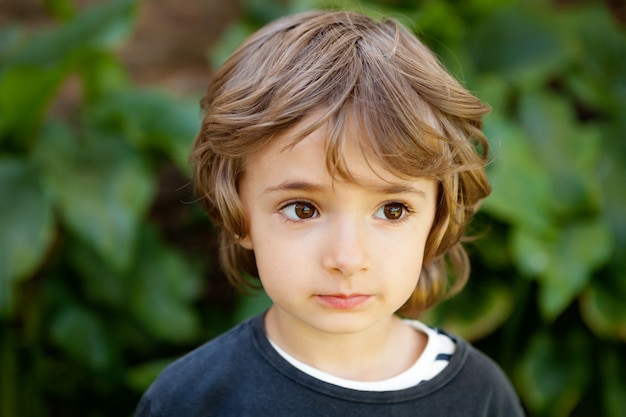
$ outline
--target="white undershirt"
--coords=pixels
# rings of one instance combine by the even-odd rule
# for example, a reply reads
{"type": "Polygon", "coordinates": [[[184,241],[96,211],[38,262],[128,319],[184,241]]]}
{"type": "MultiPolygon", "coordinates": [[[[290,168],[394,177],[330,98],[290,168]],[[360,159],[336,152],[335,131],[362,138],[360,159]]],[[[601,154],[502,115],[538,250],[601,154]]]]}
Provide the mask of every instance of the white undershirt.
{"type": "Polygon", "coordinates": [[[389,391],[405,389],[431,379],[442,371],[448,365],[450,356],[455,352],[455,342],[448,336],[438,332],[434,329],[416,320],[405,320],[405,322],[418,331],[424,333],[427,337],[427,342],[424,350],[418,359],[410,368],[398,375],[381,381],[358,381],[341,378],[321,371],[296,359],[284,351],[270,340],[271,344],[278,353],[293,366],[309,375],[322,381],[346,388],[364,391],[389,391]]]}

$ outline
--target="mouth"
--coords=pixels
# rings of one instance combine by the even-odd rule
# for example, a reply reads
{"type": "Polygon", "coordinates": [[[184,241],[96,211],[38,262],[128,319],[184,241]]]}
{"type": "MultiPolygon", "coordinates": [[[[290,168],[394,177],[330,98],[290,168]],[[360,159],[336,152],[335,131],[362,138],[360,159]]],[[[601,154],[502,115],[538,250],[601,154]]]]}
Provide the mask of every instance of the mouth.
{"type": "Polygon", "coordinates": [[[315,297],[324,304],[335,309],[342,310],[349,310],[354,309],[362,305],[372,298],[372,295],[358,294],[351,294],[347,295],[341,294],[320,294],[315,297]]]}

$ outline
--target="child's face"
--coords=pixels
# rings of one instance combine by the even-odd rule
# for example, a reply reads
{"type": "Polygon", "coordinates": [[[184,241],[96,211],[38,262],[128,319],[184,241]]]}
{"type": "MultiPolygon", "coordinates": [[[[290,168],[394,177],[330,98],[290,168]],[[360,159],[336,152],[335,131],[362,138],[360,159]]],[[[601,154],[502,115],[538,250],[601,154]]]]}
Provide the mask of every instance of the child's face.
{"type": "Polygon", "coordinates": [[[246,161],[245,173],[239,185],[239,192],[248,224],[248,234],[240,244],[254,251],[261,281],[268,295],[273,301],[273,314],[294,331],[304,328],[327,333],[353,333],[390,322],[394,312],[402,306],[415,289],[421,270],[425,244],[434,219],[437,196],[435,183],[424,179],[408,180],[399,179],[380,167],[375,167],[377,174],[367,165],[354,141],[350,139],[344,152],[348,168],[357,180],[358,184],[331,177],[326,167],[324,129],[319,129],[292,148],[283,149],[288,142],[288,134],[279,137],[246,161]]]}

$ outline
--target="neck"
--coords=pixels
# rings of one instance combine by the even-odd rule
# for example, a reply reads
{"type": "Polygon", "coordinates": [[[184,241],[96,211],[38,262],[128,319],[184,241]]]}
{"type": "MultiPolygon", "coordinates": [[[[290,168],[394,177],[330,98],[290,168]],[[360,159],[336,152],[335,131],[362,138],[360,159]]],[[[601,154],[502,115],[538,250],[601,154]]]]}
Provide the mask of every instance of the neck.
{"type": "Polygon", "coordinates": [[[403,372],[413,365],[423,351],[426,344],[426,336],[412,328],[396,316],[386,317],[363,331],[351,333],[328,333],[311,328],[302,323],[294,322],[291,317],[286,317],[274,306],[268,312],[265,319],[266,330],[268,337],[282,349],[298,360],[322,371],[341,378],[360,381],[376,381],[390,378],[403,372]]]}

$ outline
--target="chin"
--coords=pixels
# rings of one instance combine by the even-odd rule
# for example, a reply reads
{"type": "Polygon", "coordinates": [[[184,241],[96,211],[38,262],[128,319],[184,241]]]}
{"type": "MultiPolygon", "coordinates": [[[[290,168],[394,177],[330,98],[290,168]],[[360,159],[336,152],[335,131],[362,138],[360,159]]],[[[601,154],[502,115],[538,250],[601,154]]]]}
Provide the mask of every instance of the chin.
{"type": "Polygon", "coordinates": [[[378,320],[363,315],[356,312],[348,312],[342,311],[337,313],[328,315],[325,319],[319,319],[314,321],[308,322],[308,325],[323,333],[339,335],[356,334],[366,330],[376,323],[378,320]]]}

